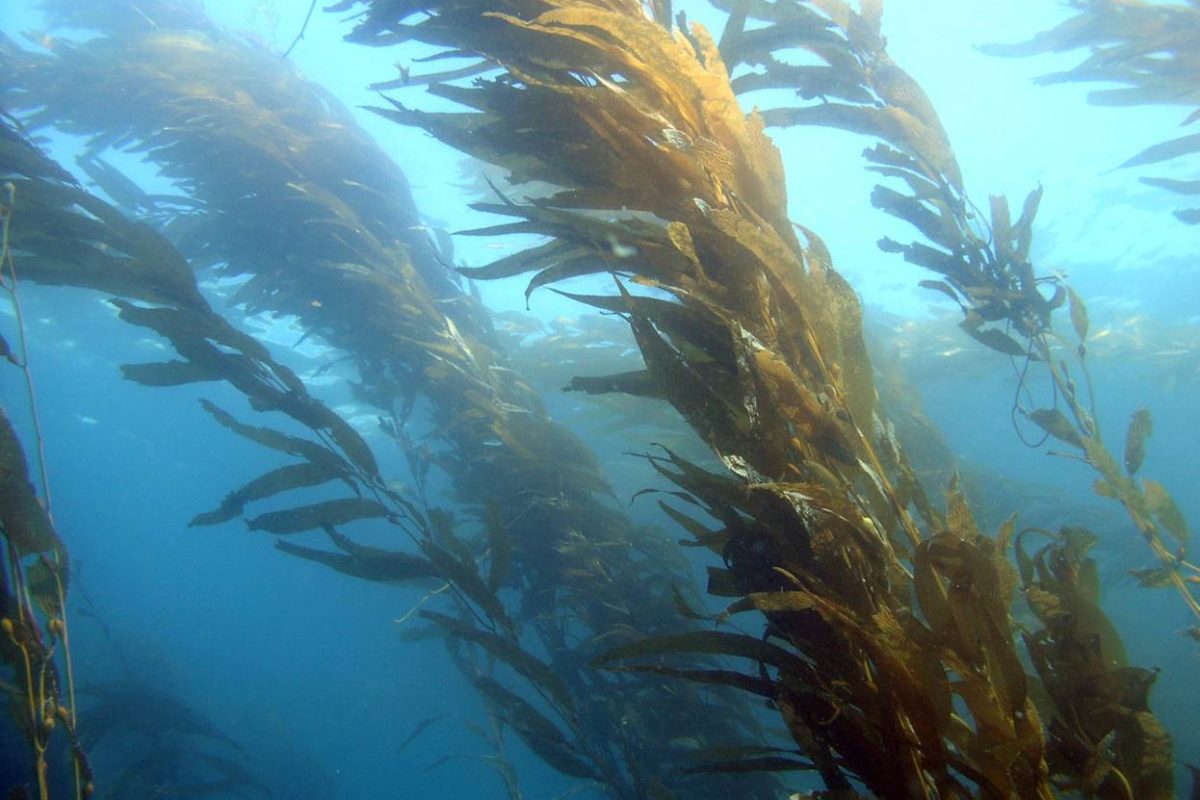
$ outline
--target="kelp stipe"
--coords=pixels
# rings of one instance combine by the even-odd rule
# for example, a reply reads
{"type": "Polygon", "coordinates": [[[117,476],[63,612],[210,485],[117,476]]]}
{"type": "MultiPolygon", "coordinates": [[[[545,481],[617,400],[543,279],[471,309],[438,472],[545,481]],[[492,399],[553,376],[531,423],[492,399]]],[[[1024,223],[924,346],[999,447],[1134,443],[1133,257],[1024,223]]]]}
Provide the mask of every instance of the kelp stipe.
{"type": "MultiPolygon", "coordinates": [[[[0,356],[23,373],[32,417],[42,491],[40,497],[30,478],[26,458],[17,433],[5,412],[0,408],[0,537],[3,541],[4,559],[0,572],[0,659],[13,669],[13,680],[5,686],[10,702],[10,712],[21,729],[32,751],[32,775],[39,800],[48,800],[56,766],[49,761],[51,741],[59,727],[69,743],[73,793],[76,798],[90,797],[95,790],[89,761],[77,737],[77,713],[74,669],[72,664],[66,602],[69,562],[66,548],[54,527],[50,503],[50,487],[35,391],[29,368],[29,355],[11,239],[17,196],[14,165],[23,157],[37,164],[37,153],[6,114],[0,122],[0,175],[7,180],[0,188],[4,195],[0,202],[0,285],[12,302],[19,343],[18,351],[12,351],[6,339],[0,336],[0,356]],[[60,664],[65,674],[65,686],[60,675],[60,664]]],[[[0,787],[20,792],[21,786],[0,787]]]]}

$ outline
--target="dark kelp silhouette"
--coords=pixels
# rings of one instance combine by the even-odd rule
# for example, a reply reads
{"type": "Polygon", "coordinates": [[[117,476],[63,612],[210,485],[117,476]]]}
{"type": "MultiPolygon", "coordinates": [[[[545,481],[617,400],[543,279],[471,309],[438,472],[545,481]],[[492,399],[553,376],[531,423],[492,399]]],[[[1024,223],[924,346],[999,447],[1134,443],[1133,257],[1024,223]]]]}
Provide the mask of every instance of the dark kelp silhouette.
{"type": "Polygon", "coordinates": [[[213,796],[270,797],[271,789],[246,766],[247,754],[239,743],[218,728],[207,718],[173,694],[127,679],[119,682],[83,686],[79,692],[84,698],[86,726],[79,737],[90,753],[101,753],[106,744],[121,766],[107,779],[101,797],[114,799],[156,795],[200,798],[213,796]]]}

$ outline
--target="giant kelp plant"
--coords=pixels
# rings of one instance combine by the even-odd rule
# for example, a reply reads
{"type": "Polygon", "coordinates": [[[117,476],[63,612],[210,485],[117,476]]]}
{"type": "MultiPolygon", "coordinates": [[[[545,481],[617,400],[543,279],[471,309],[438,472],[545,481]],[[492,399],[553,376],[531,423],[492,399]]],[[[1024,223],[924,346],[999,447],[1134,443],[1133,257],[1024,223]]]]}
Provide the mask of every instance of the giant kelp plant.
{"type": "MultiPolygon", "coordinates": [[[[981,344],[1012,359],[1020,375],[1013,411],[1041,430],[1034,447],[1053,439],[1072,448],[1098,473],[1096,492],[1121,502],[1160,565],[1135,573],[1144,585],[1174,587],[1194,617],[1200,618],[1194,577],[1200,569],[1187,560],[1188,526],[1169,491],[1157,480],[1136,481],[1152,426],[1149,410],[1136,410],[1124,435],[1123,470],[1101,435],[1088,367],[1089,318],[1085,302],[1057,275],[1038,275],[1031,259],[1033,224],[1043,192],[1040,187],[1027,196],[1015,221],[1004,197],[990,197],[988,220],[964,192],[960,168],[928,98],[888,56],[878,17],[846,10],[828,15],[832,29],[819,16],[781,15],[778,5],[767,12],[750,4],[722,39],[740,61],[765,68],[746,89],[793,87],[799,97],[837,99],[766,111],[763,116],[775,125],[804,124],[834,126],[883,140],[864,154],[874,172],[903,184],[901,192],[886,185],[876,186],[871,199],[875,206],[915,227],[925,240],[904,244],[885,237],[879,246],[939,275],[939,280],[924,280],[921,285],[950,297],[962,310],[961,328],[981,344]],[[804,47],[831,66],[845,64],[836,83],[820,68],[796,69],[780,63],[773,54],[788,47],[804,47]],[[1049,380],[1049,406],[1036,407],[1029,385],[1040,372],[1049,380]],[[1063,307],[1067,308],[1073,342],[1054,331],[1051,316],[1063,307]],[[768,25],[747,34],[740,29],[746,17],[768,25]]],[[[1200,637],[1200,627],[1191,626],[1188,634],[1200,637]]]]}
{"type": "MultiPolygon", "coordinates": [[[[798,241],[784,213],[778,157],[761,133],[763,122],[834,124],[887,140],[872,153],[881,173],[903,179],[914,196],[880,188],[875,201],[948,250],[888,244],[949,279],[931,286],[962,300],[965,330],[985,345],[1028,360],[1049,360],[1049,313],[1071,297],[1073,324],[1081,341],[1087,334],[1083,303],[1062,287],[1047,299],[1027,260],[1037,192],[1014,224],[1002,199],[994,199],[988,240],[973,234],[954,156],[927,97],[883,52],[877,3],[860,15],[840,2],[736,4],[719,49],[700,27],[671,34],[635,3],[530,2],[493,9],[474,4],[343,3],[338,9],[367,5],[352,40],[381,45],[414,38],[502,66],[499,77],[429,89],[473,110],[430,114],[393,102],[379,113],[426,129],[456,147],[562,189],[548,198],[484,206],[522,221],[483,232],[535,231],[553,237],[549,243],[469,273],[484,278],[536,272],[529,289],[564,277],[602,271],[616,275],[618,294],[578,298],[628,318],[648,373],[608,377],[591,385],[667,397],[711,445],[735,477],[709,475],[670,453],[651,460],[724,526],[713,532],[679,514],[680,521],[725,558],[726,568],[711,571],[710,592],[740,596],[727,613],[756,609],[767,613],[766,642],[722,633],[659,639],[615,649],[605,661],[696,651],[743,655],[775,670],[727,680],[771,697],[831,791],[849,791],[851,777],[887,796],[964,795],[971,784],[987,796],[1048,795],[1052,784],[1093,793],[1170,796],[1169,744],[1144,703],[1149,673],[1128,668],[1086,582],[1086,537],[1065,532],[1037,558],[1064,565],[1065,572],[1021,567],[1026,591],[1047,628],[1028,640],[1042,683],[1056,704],[1045,708],[1054,740],[1048,754],[1011,635],[1008,606],[1016,578],[1001,556],[1014,531],[1007,525],[996,542],[980,534],[954,485],[944,517],[927,503],[878,411],[859,337],[858,309],[813,233],[798,241]],[[742,81],[747,88],[792,86],[821,104],[744,116],[734,100],[725,64],[764,65],[742,81]],[[812,50],[828,65],[793,67],[773,55],[795,46],[812,50]],[[1083,662],[1067,654],[1087,642],[1098,642],[1099,661],[1083,662]],[[921,515],[928,532],[919,531],[909,508],[921,515]],[[1080,710],[1094,700],[1105,712],[1080,710]]],[[[1120,480],[1064,365],[1051,371],[1075,422],[1054,408],[1028,411],[1031,421],[1084,450],[1111,486],[1120,480]]],[[[1122,497],[1186,598],[1179,560],[1163,546],[1157,531],[1174,532],[1169,497],[1156,507],[1122,497]]],[[[1144,433],[1129,435],[1135,453],[1144,433]]]]}

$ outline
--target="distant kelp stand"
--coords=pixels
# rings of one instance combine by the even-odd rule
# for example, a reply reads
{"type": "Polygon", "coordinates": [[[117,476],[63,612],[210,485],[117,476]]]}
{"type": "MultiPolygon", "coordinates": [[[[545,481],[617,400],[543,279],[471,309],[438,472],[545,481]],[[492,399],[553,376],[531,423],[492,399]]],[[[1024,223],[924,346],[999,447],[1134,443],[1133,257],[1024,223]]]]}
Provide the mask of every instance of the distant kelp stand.
{"type": "Polygon", "coordinates": [[[147,26],[75,45],[58,40],[55,60],[13,53],[18,102],[37,107],[30,124],[56,126],[93,137],[82,164],[100,184],[128,198],[133,211],[151,201],[106,168],[102,149],[113,142],[147,152],[190,196],[159,203],[154,215],[196,265],[214,264],[225,275],[250,275],[233,299],[250,311],[296,315],[312,334],[349,353],[360,372],[356,395],[382,410],[381,424],[407,457],[416,495],[403,497],[381,481],[370,449],[342,420],[308,395],[301,380],[206,308],[170,309],[115,301],[124,318],[168,337],[183,360],[124,367],[125,376],[151,386],[225,379],[245,394],[257,412],[281,411],[316,435],[315,439],[244,422],[211,404],[205,406],[224,427],[296,459],[236,489],[192,524],[211,524],[245,515],[249,527],[279,536],[278,549],[364,580],[432,582],[453,613],[424,609],[405,618],[424,621],[446,638],[453,656],[493,710],[497,769],[513,797],[518,790],[498,732],[511,731],[540,758],[563,774],[592,782],[614,797],[668,796],[674,788],[772,797],[779,789],[769,777],[713,769],[707,751],[763,739],[746,699],[721,687],[676,687],[658,675],[598,673],[588,662],[613,644],[697,627],[676,612],[683,566],[658,538],[646,537],[606,501],[607,483],[588,449],[545,417],[536,396],[494,350],[486,317],[434,254],[400,172],[322,95],[281,62],[192,19],[184,30],[147,26]],[[457,497],[476,514],[481,535],[467,536],[472,526],[437,508],[426,486],[433,469],[449,475],[457,497]],[[249,516],[251,503],[340,482],[350,491],[342,498],[249,516]],[[363,546],[338,528],[361,519],[398,526],[410,539],[395,549],[363,546]],[[333,549],[296,544],[281,537],[319,531],[333,549]],[[427,415],[435,432],[423,442],[409,432],[413,415],[427,415]],[[132,96],[139,102],[125,110],[120,99],[132,96]],[[648,713],[669,703],[671,715],[648,713]]]}
{"type": "MultiPolygon", "coordinates": [[[[45,464],[44,447],[32,377],[29,370],[29,354],[18,292],[18,277],[12,252],[18,192],[11,167],[13,157],[27,152],[22,132],[6,115],[0,117],[0,233],[0,285],[13,305],[18,342],[15,351],[0,334],[0,357],[22,372],[30,403],[41,492],[33,484],[21,440],[4,410],[0,407],[0,535],[5,553],[0,571],[0,659],[12,672],[3,683],[10,713],[32,750],[31,775],[39,800],[49,800],[56,772],[69,770],[75,798],[89,797],[95,792],[90,764],[77,736],[75,677],[71,657],[66,600],[69,570],[68,552],[55,528],[51,513],[49,480],[45,464]],[[51,748],[58,729],[69,745],[69,765],[57,763],[51,748]]],[[[32,195],[28,201],[29,223],[35,226],[37,201],[32,195]]],[[[28,790],[20,785],[1,787],[15,795],[28,790]]]]}
{"type": "MultiPolygon", "coordinates": [[[[991,55],[1011,57],[1088,50],[1088,56],[1073,68],[1040,76],[1036,83],[1047,85],[1069,82],[1114,83],[1118,86],[1089,91],[1087,98],[1091,104],[1106,106],[1170,105],[1187,107],[1189,112],[1180,125],[1186,128],[1200,120],[1200,10],[1195,3],[1172,2],[1146,3],[1133,0],[1078,0],[1070,4],[1074,14],[1054,28],[1039,33],[1026,42],[1014,44],[989,44],[980,49],[991,55]]],[[[1173,162],[1178,172],[1184,168],[1178,160],[1200,150],[1200,134],[1193,133],[1154,144],[1118,165],[1124,169],[1173,162]]],[[[1200,179],[1175,175],[1167,177],[1139,177],[1141,183],[1189,197],[1200,193],[1200,179]]],[[[1175,210],[1177,219],[1188,224],[1200,224],[1200,207],[1175,210]]]]}

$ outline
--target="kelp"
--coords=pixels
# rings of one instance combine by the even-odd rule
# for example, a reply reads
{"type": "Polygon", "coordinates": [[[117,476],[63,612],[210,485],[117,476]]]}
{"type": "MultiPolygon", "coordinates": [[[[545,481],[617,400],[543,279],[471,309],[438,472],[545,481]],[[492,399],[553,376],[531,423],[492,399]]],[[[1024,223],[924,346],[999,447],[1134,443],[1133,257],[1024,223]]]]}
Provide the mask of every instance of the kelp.
{"type": "Polygon", "coordinates": [[[1024,634],[1029,656],[1050,700],[1041,711],[1047,719],[1050,736],[1047,757],[1053,779],[1058,788],[1092,797],[1173,798],[1171,740],[1147,705],[1147,697],[1157,673],[1129,665],[1118,634],[1099,606],[1099,582],[1096,565],[1088,552],[1097,540],[1092,532],[1079,528],[1064,528],[1057,532],[1025,530],[1014,539],[1024,594],[1041,627],[1024,634]],[[1033,533],[1050,540],[1031,553],[1026,550],[1025,539],[1033,533]]]}
{"type": "MultiPolygon", "coordinates": [[[[1189,109],[1180,126],[1189,127],[1200,117],[1200,60],[1196,55],[1200,32],[1200,10],[1192,3],[1172,2],[1151,4],[1126,0],[1084,0],[1072,4],[1073,15],[1054,27],[1018,44],[988,44],[981,50],[995,56],[1013,57],[1087,50],[1087,56],[1072,68],[1040,76],[1036,82],[1046,85],[1069,82],[1117,84],[1088,92],[1088,102],[1106,106],[1179,105],[1189,109]]],[[[1128,168],[1170,161],[1200,151],[1200,134],[1193,133],[1151,145],[1118,166],[1128,168]]],[[[1140,177],[1140,182],[1183,195],[1192,195],[1200,191],[1200,181],[1170,177],[1140,177]]],[[[1200,207],[1175,210],[1175,216],[1186,224],[1200,223],[1200,207]]]]}
{"type": "MultiPolygon", "coordinates": [[[[4,408],[0,408],[0,544],[4,549],[0,568],[0,661],[12,669],[12,682],[3,681],[10,712],[32,753],[31,776],[40,800],[48,799],[53,774],[68,768],[52,760],[48,752],[60,724],[69,746],[74,795],[78,798],[90,796],[94,790],[90,765],[77,736],[77,713],[66,604],[69,567],[67,549],[56,531],[51,510],[50,485],[22,308],[14,252],[14,218],[17,207],[17,183],[7,179],[2,188],[4,196],[0,203],[0,285],[11,302],[19,345],[15,352],[4,342],[6,365],[20,370],[27,394],[41,488],[34,487],[22,443],[4,408]]],[[[21,161],[31,171],[54,174],[54,169],[29,142],[10,117],[0,112],[0,177],[20,178],[21,172],[10,167],[13,160],[21,161]]],[[[10,792],[26,792],[28,787],[14,785],[10,792]]]]}
{"type": "Polygon", "coordinates": [[[18,436],[6,414],[0,409],[0,522],[7,543],[19,557],[53,552],[58,558],[65,558],[66,551],[30,479],[27,461],[18,436]]]}
{"type": "Polygon", "coordinates": [[[182,797],[209,797],[232,793],[248,796],[270,797],[273,791],[243,762],[248,759],[242,745],[211,722],[207,717],[172,694],[128,679],[117,682],[85,685],[80,694],[91,700],[85,705],[88,725],[81,738],[90,750],[104,750],[106,742],[113,742],[112,751],[121,752],[121,742],[137,742],[136,759],[120,758],[121,768],[115,770],[100,796],[113,799],[154,793],[182,797]]]}
{"type": "MultiPolygon", "coordinates": [[[[757,676],[725,670],[675,670],[725,685],[769,692],[798,746],[831,790],[848,794],[855,778],[882,795],[1046,796],[1041,729],[1008,634],[1008,576],[999,542],[980,534],[954,485],[944,515],[919,499],[909,466],[878,412],[861,338],[858,303],[812,232],[797,237],[785,215],[778,157],[762,134],[760,118],[740,114],[715,44],[698,28],[674,39],[630,4],[554,3],[511,6],[490,17],[475,3],[412,7],[372,4],[354,38],[381,43],[413,37],[505,64],[505,77],[435,90],[484,113],[430,115],[394,103],[386,112],[507,165],[517,176],[546,179],[564,188],[546,200],[502,203],[525,232],[546,232],[562,244],[505,262],[491,272],[536,271],[533,288],[573,274],[618,273],[615,293],[597,304],[626,318],[658,389],[708,441],[733,476],[715,474],[671,453],[652,461],[676,486],[679,500],[700,505],[724,527],[696,537],[726,561],[712,572],[714,593],[736,597],[728,613],[760,612],[765,624],[757,676]]],[[[525,618],[547,660],[588,703],[576,728],[498,682],[480,656],[496,640],[451,634],[450,649],[492,707],[496,766],[515,797],[515,780],[495,730],[505,726],[565,774],[601,774],[609,791],[627,796],[656,796],[672,759],[651,701],[670,667],[636,662],[610,692],[577,665],[579,655],[601,656],[613,643],[676,628],[676,654],[722,652],[718,632],[678,633],[662,571],[612,554],[627,541],[619,515],[602,513],[590,495],[603,487],[592,465],[564,470],[580,453],[565,436],[546,436],[521,385],[505,381],[479,321],[412,313],[357,313],[354,327],[311,290],[335,275],[362,290],[369,311],[408,295],[383,293],[396,274],[368,259],[327,263],[293,283],[286,268],[255,273],[238,299],[258,308],[286,308],[362,359],[365,393],[391,407],[385,425],[420,473],[436,460],[466,499],[500,495],[486,525],[489,542],[507,541],[512,565],[482,571],[480,549],[427,507],[416,537],[425,556],[453,581],[463,617],[510,644],[520,645],[496,592],[505,584],[523,591],[525,618]],[[436,398],[437,438],[450,445],[435,452],[412,445],[402,426],[412,405],[393,376],[411,377],[436,398]],[[582,615],[588,637],[581,648],[567,647],[566,614],[582,615]],[[594,770],[621,761],[632,774],[594,770]]],[[[1021,279],[997,298],[972,289],[971,335],[1003,351],[1021,344],[996,323],[1007,314],[1049,312],[1031,300],[1037,283],[1021,279]]],[[[260,387],[274,380],[247,358],[219,359],[198,343],[196,353],[231,373],[258,406],[287,411],[319,435],[332,435],[320,418],[260,387]]],[[[197,141],[222,154],[210,139],[187,140],[188,118],[173,119],[155,157],[207,177],[197,194],[222,198],[211,169],[199,170],[197,141]]],[[[217,226],[206,232],[207,256],[250,270],[253,230],[217,226]]],[[[951,242],[952,231],[902,198],[884,192],[878,202],[906,216],[936,243],[951,242]]],[[[912,158],[921,172],[949,168],[927,123],[912,158]]],[[[911,131],[909,118],[840,112],[847,127],[911,131]]],[[[333,232],[339,247],[354,228],[292,196],[316,224],[294,228],[333,232]]],[[[701,702],[678,702],[668,722],[674,732],[695,723],[701,702]]],[[[252,153],[233,118],[221,127],[242,148],[230,163],[252,153]]],[[[365,469],[348,449],[324,443],[356,475],[365,469]]],[[[246,196],[228,195],[230,212],[251,217],[246,196]]],[[[415,279],[404,286],[418,312],[426,296],[415,279]]],[[[1028,226],[1017,221],[1008,249],[1021,249],[1028,226]]],[[[929,122],[920,102],[908,102],[907,116],[929,122]]],[[[377,252],[359,239],[350,247],[359,257],[377,252]]],[[[285,444],[288,435],[275,430],[261,439],[285,444]]],[[[256,252],[288,253],[289,241],[256,252]]],[[[727,711],[700,718],[715,728],[727,711]]],[[[992,222],[1010,222],[997,204],[992,222]]],[[[885,150],[880,159],[908,164],[885,150]]]]}
{"type": "Polygon", "coordinates": [[[0,128],[0,177],[12,184],[20,202],[22,224],[11,227],[9,246],[15,268],[22,279],[39,283],[88,287],[152,303],[172,303],[192,308],[204,305],[189,268],[177,251],[145,225],[131,221],[110,205],[84,190],[70,174],[40,152],[14,118],[5,113],[0,128]]]}
{"type": "MultiPolygon", "coordinates": [[[[313,436],[243,422],[209,403],[220,424],[262,445],[300,458],[249,482],[200,522],[214,521],[263,500],[277,501],[325,475],[352,488],[356,496],[260,513],[247,521],[281,535],[305,527],[324,528],[339,552],[277,542],[278,549],[362,578],[384,580],[441,578],[456,613],[521,651],[541,651],[569,688],[582,723],[564,729],[569,753],[584,753],[588,773],[615,796],[645,796],[651,784],[666,792],[680,754],[663,743],[683,727],[694,730],[698,745],[716,744],[752,726],[727,696],[719,718],[699,691],[670,689],[679,713],[671,719],[648,716],[636,727],[623,722],[666,691],[662,680],[630,675],[614,681],[586,674],[598,643],[629,630],[638,635],[678,626],[669,595],[674,576],[653,560],[641,558],[627,519],[604,504],[608,486],[587,449],[544,417],[536,398],[491,346],[487,322],[431,251],[401,174],[339,110],[277,60],[199,23],[190,31],[146,24],[76,46],[61,40],[50,60],[9,52],[18,74],[9,100],[38,107],[27,120],[91,136],[88,158],[95,161],[109,144],[144,152],[191,195],[188,215],[167,221],[164,231],[199,268],[212,263],[226,275],[251,274],[232,299],[247,311],[296,315],[308,331],[351,354],[360,376],[357,395],[382,409],[381,425],[407,455],[421,500],[413,505],[381,481],[362,438],[310,395],[296,378],[205,309],[153,308],[117,301],[123,317],[167,336],[184,360],[125,369],[126,376],[156,386],[222,377],[242,392],[258,412],[283,412],[313,436]],[[489,547],[467,536],[427,501],[424,479],[433,465],[447,471],[465,506],[481,503],[489,547]],[[421,554],[366,550],[335,531],[349,510],[399,525],[421,554]],[[413,442],[405,428],[418,396],[427,399],[435,430],[427,442],[413,442]],[[509,590],[515,589],[522,619],[510,611],[509,590]],[[135,97],[129,114],[113,110],[135,97]]],[[[540,755],[565,765],[556,736],[531,739],[529,717],[494,707],[500,729],[510,728],[540,755]]],[[[738,780],[739,792],[765,793],[770,782],[738,780]]],[[[517,669],[515,685],[536,693],[537,683],[517,669]]],[[[494,680],[483,663],[468,675],[494,680]]],[[[465,642],[486,654],[481,639],[465,642]]]]}
{"type": "MultiPolygon", "coordinates": [[[[1140,487],[1117,472],[1116,463],[1101,441],[1086,363],[1089,320],[1085,302],[1058,278],[1036,277],[1030,258],[1032,225],[1042,193],[1041,187],[1029,194],[1015,223],[1003,197],[990,198],[990,225],[977,229],[950,146],[932,107],[920,88],[887,57],[879,26],[879,6],[865,6],[860,15],[841,2],[819,3],[828,25],[811,22],[802,37],[769,34],[782,28],[778,7],[767,11],[753,4],[743,5],[732,35],[722,39],[728,48],[746,47],[737,38],[747,16],[775,23],[751,35],[767,42],[742,57],[743,62],[763,64],[768,75],[774,71],[773,51],[800,45],[831,64],[851,63],[859,84],[857,92],[845,92],[844,118],[833,117],[821,106],[776,115],[778,124],[833,124],[885,140],[864,153],[877,173],[904,181],[908,193],[878,186],[871,197],[875,206],[913,225],[935,248],[918,241],[908,245],[884,238],[879,246],[940,274],[946,279],[921,283],[952,298],[963,311],[962,329],[985,346],[1021,361],[1021,381],[1039,361],[1052,379],[1053,408],[1015,408],[1044,434],[1074,449],[1102,475],[1096,491],[1121,499],[1163,566],[1153,581],[1166,580],[1179,591],[1193,612],[1200,610],[1190,586],[1185,585],[1186,550],[1169,551],[1162,540],[1163,532],[1186,543],[1186,526],[1168,492],[1158,484],[1144,481],[1140,487]],[[1051,313],[1066,304],[1075,340],[1075,367],[1086,382],[1086,390],[1078,389],[1065,358],[1056,358],[1054,348],[1067,342],[1052,330],[1051,313]],[[902,118],[915,114],[918,123],[892,127],[879,121],[890,114],[902,118]]],[[[1159,753],[1144,749],[1129,757],[1128,769],[1159,770],[1163,752],[1170,753],[1169,739],[1143,703],[1137,710],[1155,730],[1152,738],[1159,753]]],[[[1136,411],[1126,437],[1126,468],[1131,476],[1140,467],[1151,422],[1148,410],[1136,411]]],[[[1051,767],[1071,776],[1066,782],[1090,795],[1100,790],[1089,765],[1061,760],[1051,767]]],[[[1069,703],[1078,687],[1048,681],[1042,673],[1043,687],[1060,704],[1069,703]]],[[[782,69],[777,86],[792,81],[801,97],[811,97],[802,81],[782,69]]],[[[1171,793],[1170,780],[1158,775],[1153,791],[1171,793]]],[[[928,616],[920,585],[921,571],[916,572],[918,596],[928,616]]]]}
{"type": "Polygon", "coordinates": [[[63,660],[68,648],[65,601],[68,555],[47,511],[31,485],[21,444],[5,412],[0,411],[0,535],[4,549],[4,560],[0,575],[0,660],[13,671],[12,685],[5,682],[9,710],[32,750],[31,776],[40,798],[47,799],[51,775],[60,767],[49,758],[49,747],[59,725],[69,743],[77,798],[92,795],[92,773],[82,745],[77,738],[74,685],[63,681],[59,663],[66,665],[70,677],[69,663],[63,660]]]}
{"type": "MultiPolygon", "coordinates": [[[[978,342],[1017,361],[1023,390],[1033,370],[1043,370],[1049,379],[1052,407],[1013,409],[1042,432],[1037,446],[1052,438],[1073,448],[1100,474],[1097,492],[1120,500],[1163,568],[1174,575],[1170,582],[1194,615],[1200,618],[1200,601],[1187,577],[1197,569],[1186,558],[1186,550],[1172,552],[1163,541],[1163,533],[1179,538],[1181,523],[1172,510],[1176,506],[1164,488],[1158,495],[1169,525],[1155,515],[1145,488],[1117,474],[1115,461],[1100,435],[1086,356],[1090,331],[1086,303],[1058,276],[1037,276],[1031,259],[1032,227],[1042,195],[1041,186],[1028,195],[1015,222],[1005,197],[990,197],[990,225],[981,226],[962,187],[961,174],[932,104],[911,78],[887,56],[876,12],[858,14],[842,2],[825,3],[826,25],[811,22],[802,36],[766,37],[765,47],[736,50],[744,63],[762,63],[771,74],[771,52],[789,46],[803,47],[832,63],[852,62],[861,89],[846,114],[915,116],[917,123],[894,127],[880,124],[852,128],[884,140],[864,153],[877,173],[904,181],[908,193],[878,185],[871,201],[882,210],[913,225],[934,247],[919,241],[905,244],[886,238],[879,242],[882,250],[902,253],[907,260],[940,274],[944,280],[922,281],[922,285],[954,299],[964,315],[959,327],[978,342]],[[1052,312],[1067,306],[1075,346],[1053,329],[1052,312]],[[1073,363],[1056,354],[1060,345],[1074,352],[1073,363]]],[[[1140,464],[1148,417],[1137,413],[1126,437],[1135,471],[1140,464]]],[[[773,6],[769,13],[749,4],[743,14],[771,21],[782,12],[773,6]]],[[[798,116],[778,115],[777,124],[808,123],[802,107],[798,116]]],[[[722,39],[730,47],[738,47],[736,34],[722,39]]],[[[815,124],[837,124],[820,118],[815,124]]],[[[795,88],[804,97],[804,83],[795,88]]]]}
{"type": "MultiPolygon", "coordinates": [[[[908,467],[880,420],[862,340],[859,304],[814,233],[801,229],[802,240],[785,216],[780,158],[762,132],[763,118],[740,112],[715,43],[697,26],[676,37],[643,16],[636,3],[534,2],[492,13],[473,4],[449,2],[432,8],[371,4],[352,38],[381,45],[392,40],[392,31],[502,63],[504,76],[433,90],[477,112],[419,112],[393,99],[379,114],[424,128],[459,148],[561,189],[549,197],[488,208],[526,221],[521,229],[555,237],[550,244],[477,271],[478,276],[533,271],[539,284],[557,273],[614,272],[617,292],[589,303],[624,316],[659,391],[710,445],[733,475],[717,475],[671,453],[650,461],[723,528],[699,539],[720,551],[726,567],[711,571],[710,591],[741,597],[729,613],[755,608],[765,615],[767,640],[702,631],[623,645],[611,657],[746,651],[757,662],[794,739],[832,791],[849,792],[853,779],[882,794],[966,796],[973,785],[988,795],[1044,796],[1049,790],[1041,765],[1041,733],[1007,626],[1007,594],[971,586],[1003,586],[1001,552],[958,514],[948,518],[919,503],[943,536],[926,541],[893,480],[908,467]],[[929,611],[910,606],[911,580],[897,548],[920,552],[929,611]],[[948,586],[963,586],[960,616],[933,602],[948,586]],[[971,721],[950,715],[956,697],[971,709],[971,721]],[[593,250],[592,265],[577,259],[580,244],[593,250]],[[986,627],[960,632],[969,618],[986,627]],[[657,290],[655,299],[640,295],[641,285],[657,290]]],[[[753,685],[745,675],[729,685],[753,685]]]]}

